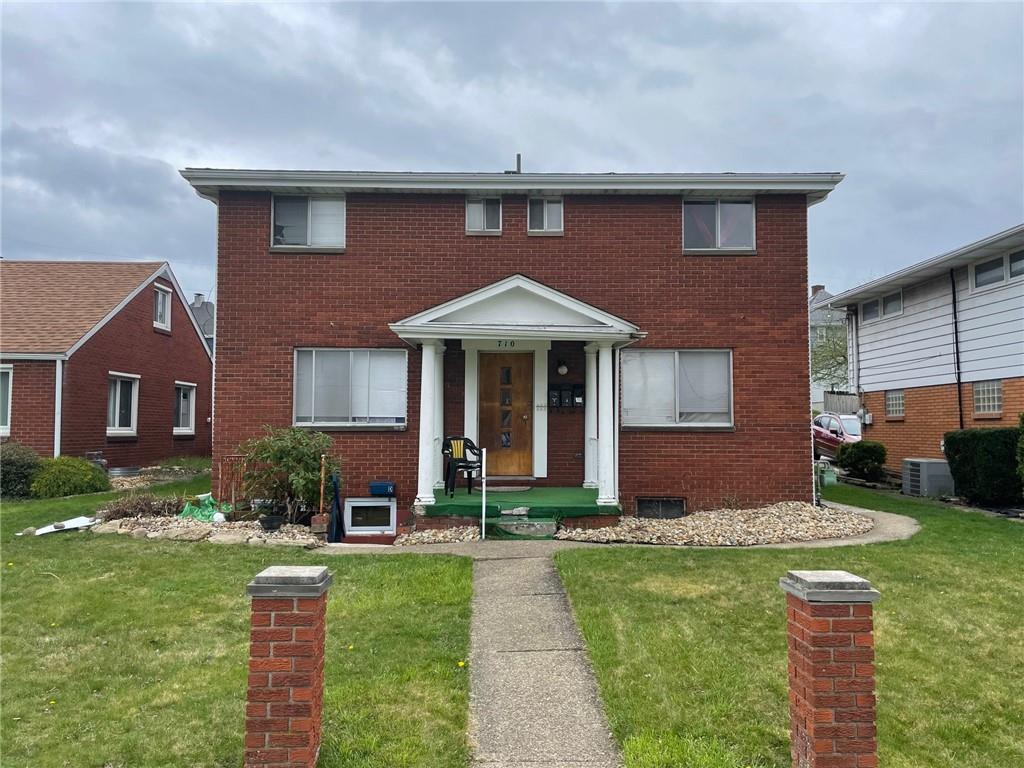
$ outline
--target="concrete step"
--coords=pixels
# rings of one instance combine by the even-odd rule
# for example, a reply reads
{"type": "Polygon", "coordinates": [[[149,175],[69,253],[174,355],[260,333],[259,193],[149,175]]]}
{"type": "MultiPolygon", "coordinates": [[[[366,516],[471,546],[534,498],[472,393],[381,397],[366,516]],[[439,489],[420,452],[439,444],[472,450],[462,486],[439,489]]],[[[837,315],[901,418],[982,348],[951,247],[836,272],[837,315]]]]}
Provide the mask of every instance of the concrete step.
{"type": "Polygon", "coordinates": [[[541,537],[548,538],[553,537],[557,529],[557,523],[551,519],[505,518],[500,518],[492,521],[488,520],[488,526],[492,525],[506,533],[522,536],[541,537]]]}

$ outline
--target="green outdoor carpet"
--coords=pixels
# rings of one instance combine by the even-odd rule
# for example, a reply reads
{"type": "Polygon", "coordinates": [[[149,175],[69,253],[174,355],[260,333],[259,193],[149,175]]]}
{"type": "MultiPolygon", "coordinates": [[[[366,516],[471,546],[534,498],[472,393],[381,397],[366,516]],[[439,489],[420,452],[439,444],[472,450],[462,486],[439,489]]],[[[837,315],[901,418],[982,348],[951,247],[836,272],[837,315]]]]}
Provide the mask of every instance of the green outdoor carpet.
{"type": "MultiPolygon", "coordinates": [[[[537,487],[525,491],[509,492],[487,492],[487,517],[496,517],[516,507],[529,507],[528,518],[541,517],[558,519],[610,513],[606,507],[599,508],[596,503],[597,489],[578,487],[537,487]]],[[[454,498],[436,494],[437,503],[426,508],[426,516],[479,516],[481,504],[480,488],[474,484],[473,494],[467,494],[464,485],[457,488],[454,498]]]]}

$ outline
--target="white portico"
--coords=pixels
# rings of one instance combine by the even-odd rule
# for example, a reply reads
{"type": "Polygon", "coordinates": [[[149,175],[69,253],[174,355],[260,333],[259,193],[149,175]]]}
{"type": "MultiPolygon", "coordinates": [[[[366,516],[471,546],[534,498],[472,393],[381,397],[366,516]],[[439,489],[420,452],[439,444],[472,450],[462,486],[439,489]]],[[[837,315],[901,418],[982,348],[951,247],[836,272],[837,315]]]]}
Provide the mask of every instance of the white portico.
{"type": "Polygon", "coordinates": [[[444,340],[459,340],[464,353],[463,434],[488,450],[489,474],[531,479],[548,477],[548,409],[549,383],[548,354],[553,342],[580,342],[585,352],[584,433],[584,486],[598,488],[598,505],[618,505],[617,458],[617,389],[615,383],[618,349],[645,336],[638,327],[616,316],[521,275],[516,274],[392,324],[390,328],[406,342],[422,346],[417,505],[435,504],[435,490],[443,486],[441,449],[444,436],[444,340]]]}

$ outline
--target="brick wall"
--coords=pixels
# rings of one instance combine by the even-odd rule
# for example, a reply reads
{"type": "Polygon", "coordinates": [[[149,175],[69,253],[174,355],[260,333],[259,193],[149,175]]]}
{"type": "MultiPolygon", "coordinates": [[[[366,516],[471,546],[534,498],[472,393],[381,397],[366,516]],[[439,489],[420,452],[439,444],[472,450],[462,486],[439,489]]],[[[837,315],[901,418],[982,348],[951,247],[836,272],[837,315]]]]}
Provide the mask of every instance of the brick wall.
{"type": "Polygon", "coordinates": [[[102,451],[111,467],[144,465],[170,456],[210,454],[210,433],[212,365],[204,344],[193,328],[185,307],[176,297],[172,303],[171,332],[155,329],[152,324],[153,288],[145,288],[65,363],[62,439],[62,454],[81,455],[89,451],[102,451]],[[137,437],[106,437],[106,420],[109,371],[140,374],[137,437]],[[190,437],[173,436],[174,380],[197,383],[196,396],[195,436],[190,437]]]}
{"type": "Polygon", "coordinates": [[[10,419],[11,433],[9,439],[30,447],[42,456],[53,456],[55,374],[55,361],[2,360],[1,362],[12,365],[12,382],[10,419]]]}
{"type": "MultiPolygon", "coordinates": [[[[757,200],[757,256],[682,256],[681,251],[681,205],[678,196],[566,196],[564,237],[527,237],[526,198],[504,197],[502,237],[465,236],[463,195],[349,195],[346,253],[270,253],[270,195],[263,193],[224,192],[219,205],[217,415],[213,449],[217,459],[268,424],[291,423],[293,349],[297,346],[406,348],[386,325],[518,272],[635,323],[649,334],[640,347],[733,347],[736,429],[730,433],[623,432],[621,442],[621,496],[629,511],[636,495],[686,496],[691,509],[728,502],[751,503],[810,498],[806,275],[806,204],[803,196],[767,196],[757,200]]],[[[415,494],[420,353],[409,351],[408,430],[401,432],[334,432],[335,443],[344,462],[345,494],[363,493],[366,481],[383,476],[398,482],[400,514],[405,516],[415,494]]],[[[551,413],[551,482],[582,483],[582,413],[551,413]]],[[[446,355],[446,431],[461,431],[462,354],[452,342],[446,355]]],[[[582,379],[582,353],[569,366],[582,379]]]]}
{"type": "MultiPolygon", "coordinates": [[[[885,392],[864,393],[863,403],[873,415],[874,423],[865,427],[865,439],[880,442],[887,447],[887,468],[901,473],[903,458],[945,458],[940,447],[945,432],[959,429],[959,418],[956,384],[904,389],[904,416],[896,418],[885,416],[885,392]]],[[[975,415],[973,407],[973,384],[967,383],[962,384],[962,395],[965,428],[984,428],[1017,426],[1020,412],[1024,412],[1024,378],[1003,379],[1003,410],[1001,416],[975,415]]]]}

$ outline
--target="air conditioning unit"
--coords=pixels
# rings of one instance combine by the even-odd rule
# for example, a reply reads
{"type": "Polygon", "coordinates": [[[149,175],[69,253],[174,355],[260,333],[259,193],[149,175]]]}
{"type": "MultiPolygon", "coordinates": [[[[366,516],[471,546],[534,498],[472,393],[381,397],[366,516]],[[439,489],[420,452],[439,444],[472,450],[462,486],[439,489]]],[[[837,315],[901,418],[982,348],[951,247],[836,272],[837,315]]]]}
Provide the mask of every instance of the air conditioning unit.
{"type": "Polygon", "coordinates": [[[903,460],[902,483],[902,494],[910,496],[923,496],[932,497],[954,494],[954,482],[946,460],[926,458],[908,458],[903,460]]]}

